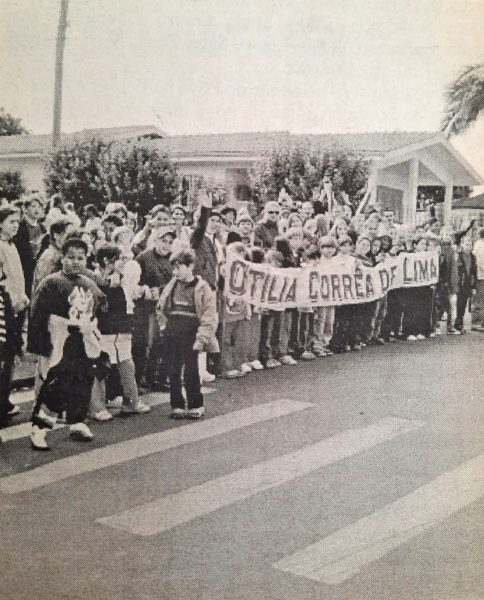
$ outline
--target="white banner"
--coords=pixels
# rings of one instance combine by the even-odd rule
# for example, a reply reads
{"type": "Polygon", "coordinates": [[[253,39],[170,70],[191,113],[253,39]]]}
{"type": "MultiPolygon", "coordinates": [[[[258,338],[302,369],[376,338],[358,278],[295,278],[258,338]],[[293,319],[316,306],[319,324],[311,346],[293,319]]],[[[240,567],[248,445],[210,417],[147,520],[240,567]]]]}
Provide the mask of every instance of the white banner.
{"type": "Polygon", "coordinates": [[[256,264],[234,257],[229,257],[226,267],[225,296],[231,300],[242,299],[253,305],[263,308],[278,309],[318,306],[330,306],[368,302],[379,299],[392,288],[427,286],[438,283],[439,261],[437,252],[422,252],[413,254],[401,254],[396,257],[390,257],[375,267],[362,267],[354,269],[342,265],[340,261],[332,260],[322,265],[311,265],[300,268],[281,269],[265,264],[256,264]]]}

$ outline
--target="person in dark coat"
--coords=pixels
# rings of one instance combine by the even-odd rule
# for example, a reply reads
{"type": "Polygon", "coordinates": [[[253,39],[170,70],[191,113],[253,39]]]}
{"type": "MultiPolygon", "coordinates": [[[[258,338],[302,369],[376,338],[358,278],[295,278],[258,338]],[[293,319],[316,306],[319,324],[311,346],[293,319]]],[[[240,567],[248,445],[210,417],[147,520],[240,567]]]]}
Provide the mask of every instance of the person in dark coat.
{"type": "Polygon", "coordinates": [[[43,204],[38,196],[33,195],[25,200],[23,206],[24,210],[23,217],[20,221],[18,231],[13,240],[19,254],[24,273],[25,283],[25,293],[30,299],[32,292],[33,279],[37,256],[39,252],[42,239],[46,232],[44,227],[40,221],[43,215],[43,204]]]}
{"type": "Polygon", "coordinates": [[[464,238],[461,242],[457,257],[457,298],[456,319],[454,324],[455,332],[464,333],[464,316],[466,308],[472,296],[473,291],[476,287],[477,275],[477,265],[475,256],[472,253],[472,240],[469,238],[464,238]]]}

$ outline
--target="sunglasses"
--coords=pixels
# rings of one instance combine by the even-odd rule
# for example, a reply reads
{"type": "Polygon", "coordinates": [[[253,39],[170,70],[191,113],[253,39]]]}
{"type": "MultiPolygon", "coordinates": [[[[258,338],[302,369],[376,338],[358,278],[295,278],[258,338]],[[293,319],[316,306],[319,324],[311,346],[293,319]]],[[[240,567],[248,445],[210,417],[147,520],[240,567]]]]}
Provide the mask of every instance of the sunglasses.
{"type": "Polygon", "coordinates": [[[268,211],[268,214],[273,215],[278,215],[280,214],[279,211],[268,211]]]}

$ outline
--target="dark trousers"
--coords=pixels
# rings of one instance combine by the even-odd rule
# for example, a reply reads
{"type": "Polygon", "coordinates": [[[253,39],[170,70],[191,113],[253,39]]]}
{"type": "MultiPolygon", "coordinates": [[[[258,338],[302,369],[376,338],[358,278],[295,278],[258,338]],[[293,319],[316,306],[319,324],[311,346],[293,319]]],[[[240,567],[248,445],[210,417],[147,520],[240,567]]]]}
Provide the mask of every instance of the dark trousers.
{"type": "Polygon", "coordinates": [[[432,299],[433,293],[430,286],[420,286],[422,287],[407,288],[403,290],[403,319],[402,328],[404,337],[421,334],[427,336],[430,334],[432,321],[432,299]]]}
{"type": "Polygon", "coordinates": [[[203,396],[201,392],[200,378],[198,364],[198,352],[193,350],[193,346],[195,342],[196,327],[194,331],[166,331],[165,338],[165,362],[170,384],[170,402],[172,408],[189,409],[199,408],[203,406],[203,396]],[[184,382],[186,394],[186,401],[183,395],[182,386],[184,382]]]}
{"type": "Polygon", "coordinates": [[[259,352],[260,359],[263,364],[270,358],[277,358],[280,354],[281,332],[281,324],[283,312],[271,310],[262,314],[260,335],[259,352]]]}
{"type": "Polygon", "coordinates": [[[13,351],[6,349],[2,351],[3,353],[2,359],[0,362],[0,425],[8,419],[8,413],[12,407],[12,404],[9,399],[12,383],[15,356],[13,351]]]}
{"type": "Polygon", "coordinates": [[[381,330],[382,337],[387,340],[391,335],[398,336],[401,328],[403,312],[401,289],[396,289],[388,292],[387,297],[387,309],[386,316],[383,322],[381,330]]]}
{"type": "Polygon", "coordinates": [[[454,328],[460,331],[464,330],[463,329],[464,323],[464,317],[466,308],[469,301],[472,296],[472,289],[460,289],[457,295],[456,318],[454,328]]]}

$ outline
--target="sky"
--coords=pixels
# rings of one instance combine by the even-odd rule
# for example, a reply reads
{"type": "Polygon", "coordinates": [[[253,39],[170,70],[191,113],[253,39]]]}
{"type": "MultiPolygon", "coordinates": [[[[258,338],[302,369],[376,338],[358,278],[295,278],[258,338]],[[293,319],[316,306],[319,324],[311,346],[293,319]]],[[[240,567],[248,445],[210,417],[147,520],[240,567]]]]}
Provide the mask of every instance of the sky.
{"type": "MultiPolygon", "coordinates": [[[[288,130],[294,133],[311,133],[389,130],[438,130],[443,106],[443,90],[464,66],[484,60],[484,0],[70,0],[65,54],[62,129],[67,132],[85,128],[153,124],[170,134],[219,132],[288,130]]],[[[19,117],[34,134],[51,131],[55,44],[60,0],[0,0],[0,106],[19,117]]],[[[484,155],[476,146],[484,131],[481,122],[455,145],[463,147],[469,160],[484,174],[484,155]]]]}

